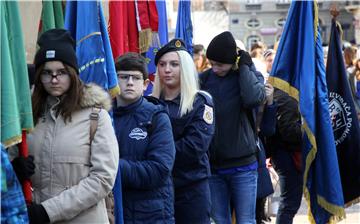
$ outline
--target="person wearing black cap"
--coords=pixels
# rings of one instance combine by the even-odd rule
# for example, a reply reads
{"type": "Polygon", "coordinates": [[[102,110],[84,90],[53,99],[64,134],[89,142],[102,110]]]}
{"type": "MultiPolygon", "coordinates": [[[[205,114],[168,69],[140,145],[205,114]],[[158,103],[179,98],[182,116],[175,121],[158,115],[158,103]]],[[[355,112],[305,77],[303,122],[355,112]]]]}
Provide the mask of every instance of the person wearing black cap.
{"type": "Polygon", "coordinates": [[[246,52],[241,50],[237,53],[236,43],[231,33],[226,31],[213,38],[208,47],[206,54],[212,66],[213,67],[200,75],[201,89],[209,92],[213,97],[215,108],[215,122],[216,124],[214,138],[210,145],[210,160],[212,175],[210,178],[210,184],[212,203],[211,216],[216,223],[231,224],[231,219],[230,202],[234,206],[237,223],[256,223],[255,218],[255,211],[257,184],[257,169],[258,165],[257,158],[257,138],[254,115],[254,109],[265,101],[265,90],[261,74],[257,73],[251,59],[250,55],[246,52]]]}
{"type": "Polygon", "coordinates": [[[171,125],[165,104],[157,99],[149,96],[144,97],[143,93],[146,89],[149,82],[146,58],[138,53],[129,52],[116,59],[115,63],[120,89],[120,93],[114,102],[114,125],[120,151],[119,169],[121,174],[122,194],[123,198],[124,218],[124,224],[145,223],[151,224],[156,223],[171,224],[175,223],[174,214],[174,196],[172,179],[171,174],[175,158],[175,148],[171,129],[171,125]]]}
{"type": "Polygon", "coordinates": [[[111,106],[111,99],[108,93],[98,86],[83,84],[79,77],[75,48],[75,43],[68,31],[61,29],[51,29],[41,35],[38,41],[39,49],[35,57],[35,78],[34,82],[35,88],[32,96],[33,114],[35,128],[28,136],[29,154],[34,155],[35,173],[31,178],[33,190],[33,203],[28,206],[29,222],[38,224],[51,222],[74,223],[109,223],[104,199],[112,189],[114,184],[118,166],[118,146],[110,117],[107,111],[111,106]],[[97,116],[97,133],[91,134],[90,128],[93,124],[92,117],[97,116]]]}
{"type": "Polygon", "coordinates": [[[208,148],[214,133],[213,104],[211,96],[207,93],[199,90],[198,77],[195,65],[190,54],[187,51],[184,42],[180,39],[174,39],[159,50],[155,57],[155,62],[157,69],[153,91],[153,96],[162,99],[168,106],[175,144],[176,150],[175,162],[173,170],[173,176],[175,192],[175,220],[177,224],[185,224],[189,223],[204,224],[210,223],[210,212],[211,202],[210,191],[208,179],[210,175],[210,168],[208,154],[208,148]]]}

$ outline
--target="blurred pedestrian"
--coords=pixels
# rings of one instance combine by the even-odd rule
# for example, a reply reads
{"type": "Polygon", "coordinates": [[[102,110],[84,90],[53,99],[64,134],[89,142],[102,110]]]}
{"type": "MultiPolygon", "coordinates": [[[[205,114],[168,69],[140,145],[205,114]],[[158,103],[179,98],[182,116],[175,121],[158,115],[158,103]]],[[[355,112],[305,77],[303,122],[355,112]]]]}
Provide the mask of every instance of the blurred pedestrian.
{"type": "Polygon", "coordinates": [[[210,68],[210,65],[206,57],[205,52],[204,46],[200,44],[197,44],[193,46],[193,60],[195,64],[197,72],[200,73],[210,68]]]}

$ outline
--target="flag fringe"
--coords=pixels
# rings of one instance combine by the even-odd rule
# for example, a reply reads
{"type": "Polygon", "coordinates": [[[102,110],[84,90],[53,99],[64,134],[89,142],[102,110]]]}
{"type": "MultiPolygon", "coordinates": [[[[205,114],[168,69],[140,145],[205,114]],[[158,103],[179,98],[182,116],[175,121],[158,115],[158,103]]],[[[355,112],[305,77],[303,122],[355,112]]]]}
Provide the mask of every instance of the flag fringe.
{"type": "MultiPolygon", "coordinates": [[[[308,217],[310,222],[315,224],[316,223],[313,217],[313,215],[311,211],[310,194],[306,186],[309,171],[310,167],[314,160],[317,153],[317,145],[315,137],[308,126],[305,119],[302,119],[304,123],[303,124],[302,126],[309,140],[312,147],[308,154],[306,158],[303,182],[304,183],[303,190],[306,201],[308,205],[308,217]]],[[[330,224],[336,223],[340,221],[345,218],[345,213],[344,208],[331,203],[326,200],[326,199],[319,195],[317,195],[317,203],[324,209],[331,214],[329,221],[330,224]]]]}
{"type": "Polygon", "coordinates": [[[347,208],[351,206],[360,202],[360,197],[358,197],[354,199],[345,204],[345,208],[347,208]]]}
{"type": "Polygon", "coordinates": [[[158,32],[152,32],[152,38],[151,47],[157,48],[161,48],[160,39],[158,32]]]}
{"type": "Polygon", "coordinates": [[[108,90],[108,91],[112,98],[115,98],[120,92],[120,88],[117,84],[116,86],[108,90]]]}
{"type": "Polygon", "coordinates": [[[330,213],[334,215],[332,217],[331,215],[330,221],[333,221],[331,222],[336,223],[342,220],[346,217],[345,213],[344,208],[333,204],[329,202],[323,197],[319,195],[317,195],[317,200],[320,205],[326,210],[330,213]]]}
{"type": "Polygon", "coordinates": [[[148,29],[144,29],[139,32],[139,49],[140,53],[143,53],[147,52],[152,42],[152,32],[150,28],[146,28],[148,29]]]}
{"type": "Polygon", "coordinates": [[[319,19],[318,12],[318,4],[316,0],[314,2],[314,33],[315,37],[314,35],[315,44],[317,42],[318,34],[319,19]]]}
{"type": "Polygon", "coordinates": [[[308,206],[308,219],[311,224],[316,224],[315,220],[311,212],[310,194],[307,188],[305,187],[307,186],[304,186],[303,193],[308,206]]]}
{"type": "Polygon", "coordinates": [[[279,78],[271,76],[269,76],[268,81],[275,87],[285,92],[295,99],[298,103],[299,101],[299,92],[296,88],[292,86],[287,82],[279,78]]]}
{"type": "Polygon", "coordinates": [[[22,139],[22,135],[20,132],[20,134],[15,136],[11,138],[6,140],[3,142],[2,143],[6,149],[7,148],[17,144],[21,143],[22,139]]]}
{"type": "Polygon", "coordinates": [[[343,30],[341,25],[337,20],[336,22],[336,26],[339,30],[339,34],[340,34],[341,41],[343,41],[343,30]]]}

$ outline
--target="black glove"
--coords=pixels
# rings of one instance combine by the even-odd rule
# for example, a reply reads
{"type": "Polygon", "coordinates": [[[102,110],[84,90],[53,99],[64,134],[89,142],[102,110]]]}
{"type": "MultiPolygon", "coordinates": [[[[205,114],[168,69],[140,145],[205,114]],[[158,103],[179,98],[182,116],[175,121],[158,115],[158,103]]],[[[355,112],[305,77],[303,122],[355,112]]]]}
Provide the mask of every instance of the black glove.
{"type": "Polygon", "coordinates": [[[252,61],[251,57],[248,52],[244,51],[245,50],[240,50],[238,54],[238,55],[240,58],[238,64],[239,67],[244,64],[248,66],[251,66],[253,62],[252,61]]]}
{"type": "Polygon", "coordinates": [[[50,221],[50,220],[46,211],[42,205],[41,204],[37,204],[33,203],[31,205],[27,206],[29,219],[30,224],[40,224],[49,223],[50,221]]]}
{"type": "Polygon", "coordinates": [[[35,172],[35,165],[33,161],[34,161],[34,157],[30,155],[31,156],[26,157],[26,158],[21,156],[16,158],[12,161],[12,165],[18,179],[22,182],[22,181],[30,178],[35,172]]]}

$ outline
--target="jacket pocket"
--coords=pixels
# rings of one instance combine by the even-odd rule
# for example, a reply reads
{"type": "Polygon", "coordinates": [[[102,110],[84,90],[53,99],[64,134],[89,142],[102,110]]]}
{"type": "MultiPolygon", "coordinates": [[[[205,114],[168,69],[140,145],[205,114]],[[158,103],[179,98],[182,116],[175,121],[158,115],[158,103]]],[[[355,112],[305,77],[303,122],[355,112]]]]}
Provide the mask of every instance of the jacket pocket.
{"type": "Polygon", "coordinates": [[[159,199],[154,199],[156,200],[146,200],[138,201],[134,202],[134,215],[135,219],[140,220],[146,220],[147,223],[156,222],[154,221],[162,220],[165,218],[164,209],[164,204],[163,200],[159,199]]]}
{"type": "Polygon", "coordinates": [[[53,161],[54,163],[52,173],[53,171],[53,184],[61,185],[66,188],[70,188],[71,186],[76,185],[84,178],[86,178],[89,174],[91,165],[89,161],[86,157],[71,156],[56,156],[53,161]]]}
{"type": "Polygon", "coordinates": [[[54,163],[60,163],[77,164],[81,164],[86,166],[90,166],[90,163],[89,158],[85,157],[87,156],[82,157],[78,156],[63,156],[59,155],[54,157],[54,163]]]}

